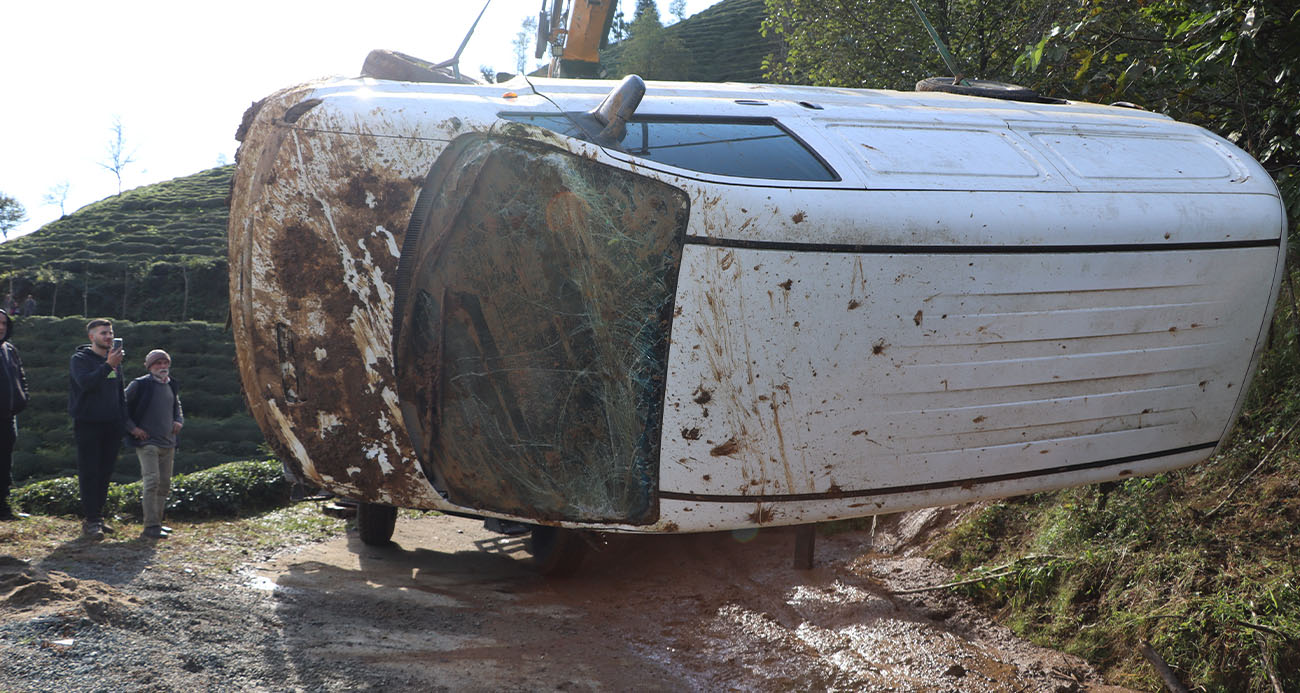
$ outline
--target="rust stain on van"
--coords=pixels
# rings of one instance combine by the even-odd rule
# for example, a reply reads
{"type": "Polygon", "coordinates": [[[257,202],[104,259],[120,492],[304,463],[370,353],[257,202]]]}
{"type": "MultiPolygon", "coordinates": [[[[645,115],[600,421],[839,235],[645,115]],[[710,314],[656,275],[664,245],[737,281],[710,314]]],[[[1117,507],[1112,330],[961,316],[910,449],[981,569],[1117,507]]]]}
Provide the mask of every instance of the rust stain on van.
{"type": "Polygon", "coordinates": [[[389,341],[392,312],[392,279],[405,226],[426,171],[441,144],[404,141],[399,149],[368,135],[339,135],[345,124],[332,122],[331,112],[320,107],[300,113],[297,125],[286,124],[282,116],[302,100],[306,87],[275,94],[251,109],[242,128],[241,164],[232,183],[229,247],[232,319],[240,371],[251,413],[290,467],[308,480],[350,493],[360,500],[413,506],[427,505],[432,491],[402,432],[389,341]]]}

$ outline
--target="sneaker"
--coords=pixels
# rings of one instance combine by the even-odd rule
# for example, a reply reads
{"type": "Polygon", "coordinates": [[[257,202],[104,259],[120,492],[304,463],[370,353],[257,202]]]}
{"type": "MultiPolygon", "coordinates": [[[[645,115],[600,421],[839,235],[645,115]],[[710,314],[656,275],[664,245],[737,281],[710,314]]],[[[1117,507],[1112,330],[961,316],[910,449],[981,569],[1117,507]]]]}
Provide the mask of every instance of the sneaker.
{"type": "Polygon", "coordinates": [[[99,523],[102,533],[106,535],[110,535],[116,533],[116,529],[104,522],[99,523]]]}
{"type": "Polygon", "coordinates": [[[142,535],[143,537],[156,539],[165,538],[170,535],[160,526],[149,526],[144,528],[142,535]]]}
{"type": "Polygon", "coordinates": [[[82,537],[94,541],[98,541],[104,539],[104,533],[102,523],[98,522],[83,522],[82,537]]]}

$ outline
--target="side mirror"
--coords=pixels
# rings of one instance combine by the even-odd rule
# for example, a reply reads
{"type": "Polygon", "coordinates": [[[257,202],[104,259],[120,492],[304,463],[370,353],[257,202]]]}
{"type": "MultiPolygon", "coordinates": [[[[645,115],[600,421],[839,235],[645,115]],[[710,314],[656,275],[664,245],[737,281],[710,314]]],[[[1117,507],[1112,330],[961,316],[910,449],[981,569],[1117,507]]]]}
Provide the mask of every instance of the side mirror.
{"type": "Polygon", "coordinates": [[[595,141],[603,146],[614,145],[621,141],[626,133],[626,124],[635,112],[646,91],[645,82],[638,75],[627,75],[605,98],[600,105],[588,113],[604,128],[595,136],[595,141]]]}

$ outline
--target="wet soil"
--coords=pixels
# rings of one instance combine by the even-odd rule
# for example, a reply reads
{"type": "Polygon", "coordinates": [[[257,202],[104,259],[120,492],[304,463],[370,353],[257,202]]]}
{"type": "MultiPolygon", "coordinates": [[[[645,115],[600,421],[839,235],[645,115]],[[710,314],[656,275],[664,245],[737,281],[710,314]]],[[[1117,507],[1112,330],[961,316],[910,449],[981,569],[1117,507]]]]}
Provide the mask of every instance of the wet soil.
{"type": "Polygon", "coordinates": [[[399,519],[393,547],[367,547],[352,533],[250,563],[223,577],[209,577],[186,566],[153,565],[121,580],[107,564],[94,571],[60,559],[77,576],[17,561],[0,564],[0,690],[63,690],[256,690],[865,691],[1111,691],[1082,660],[1024,643],[946,589],[901,595],[902,590],[945,583],[953,576],[913,552],[947,510],[894,517],[877,528],[818,536],[813,569],[793,568],[794,532],[788,529],[699,535],[601,537],[578,577],[547,579],[532,572],[522,539],[486,532],[480,522],[444,516],[399,519]]]}

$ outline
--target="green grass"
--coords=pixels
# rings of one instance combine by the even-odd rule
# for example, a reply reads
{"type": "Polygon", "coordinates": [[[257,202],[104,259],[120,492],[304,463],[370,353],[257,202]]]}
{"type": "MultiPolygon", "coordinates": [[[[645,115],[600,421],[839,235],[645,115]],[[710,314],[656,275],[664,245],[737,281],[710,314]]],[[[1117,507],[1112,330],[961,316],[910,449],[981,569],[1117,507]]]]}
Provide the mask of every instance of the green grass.
{"type": "Polygon", "coordinates": [[[72,517],[36,515],[22,521],[0,524],[0,545],[5,545],[5,555],[38,563],[59,555],[59,560],[102,560],[147,562],[152,568],[226,576],[236,572],[253,560],[263,560],[284,548],[337,537],[347,529],[344,521],[324,515],[317,503],[301,503],[233,518],[192,520],[167,518],[167,522],[176,531],[163,541],[138,539],[143,526],[125,517],[114,520],[117,533],[112,538],[93,544],[80,540],[81,520],[72,517]]]}

